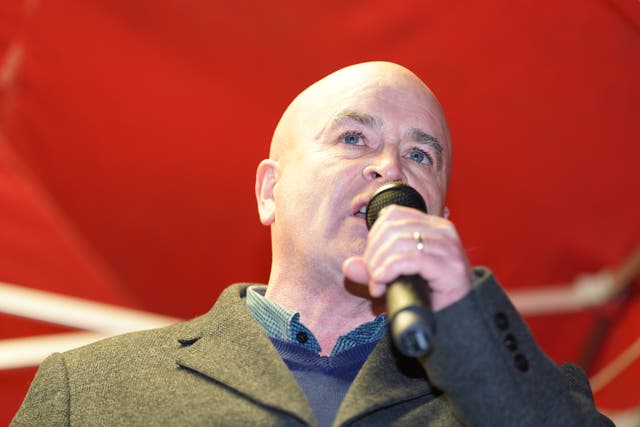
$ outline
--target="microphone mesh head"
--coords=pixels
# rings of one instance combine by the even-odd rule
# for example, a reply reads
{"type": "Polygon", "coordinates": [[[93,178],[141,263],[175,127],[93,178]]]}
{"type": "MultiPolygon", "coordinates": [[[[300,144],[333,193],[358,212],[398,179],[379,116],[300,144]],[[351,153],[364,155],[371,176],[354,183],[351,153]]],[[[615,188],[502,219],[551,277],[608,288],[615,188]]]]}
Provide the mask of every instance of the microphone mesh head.
{"type": "Polygon", "coordinates": [[[415,189],[401,182],[391,182],[380,187],[369,201],[366,210],[366,217],[367,227],[371,228],[378,216],[380,211],[385,207],[391,205],[398,205],[405,206],[417,209],[423,212],[427,213],[427,208],[423,198],[415,189]]]}

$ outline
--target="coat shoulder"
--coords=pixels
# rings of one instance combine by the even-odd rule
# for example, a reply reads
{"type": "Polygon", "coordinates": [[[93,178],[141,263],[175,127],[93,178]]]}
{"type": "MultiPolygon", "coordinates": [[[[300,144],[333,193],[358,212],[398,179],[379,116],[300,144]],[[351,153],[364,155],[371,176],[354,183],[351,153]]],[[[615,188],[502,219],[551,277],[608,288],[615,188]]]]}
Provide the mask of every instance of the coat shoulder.
{"type": "Polygon", "coordinates": [[[224,313],[226,318],[235,310],[242,310],[244,304],[240,304],[249,284],[239,283],[230,286],[224,290],[210,311],[199,316],[159,328],[131,332],[102,339],[93,343],[67,351],[62,355],[69,370],[73,370],[75,363],[84,365],[84,371],[88,362],[107,365],[139,362],[147,364],[155,359],[162,358],[175,359],[175,352],[198,341],[203,335],[215,333],[220,320],[220,313],[224,313]]]}

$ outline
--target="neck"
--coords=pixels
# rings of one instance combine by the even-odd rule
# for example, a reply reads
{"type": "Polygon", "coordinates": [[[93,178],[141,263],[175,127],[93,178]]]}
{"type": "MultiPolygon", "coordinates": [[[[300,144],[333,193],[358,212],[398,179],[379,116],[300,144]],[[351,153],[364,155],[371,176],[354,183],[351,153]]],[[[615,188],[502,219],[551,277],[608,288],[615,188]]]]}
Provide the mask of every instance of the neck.
{"type": "Polygon", "coordinates": [[[266,297],[282,306],[300,313],[300,320],[311,330],[321,346],[321,354],[326,355],[330,354],[338,338],[364,323],[373,320],[380,311],[377,300],[373,300],[366,296],[367,289],[365,285],[345,285],[343,276],[341,274],[332,281],[321,283],[308,273],[300,280],[294,279],[299,276],[287,274],[281,274],[279,269],[273,267],[267,288],[266,297]]]}

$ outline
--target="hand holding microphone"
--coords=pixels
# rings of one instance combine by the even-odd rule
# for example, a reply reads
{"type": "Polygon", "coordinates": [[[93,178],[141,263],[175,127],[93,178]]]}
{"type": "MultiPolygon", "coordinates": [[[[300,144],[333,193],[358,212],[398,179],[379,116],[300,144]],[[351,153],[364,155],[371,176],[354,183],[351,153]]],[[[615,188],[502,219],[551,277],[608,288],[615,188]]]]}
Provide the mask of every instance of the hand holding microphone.
{"type": "Polygon", "coordinates": [[[355,281],[363,283],[369,282],[372,295],[377,296],[381,283],[385,283],[388,318],[392,336],[396,347],[404,354],[411,357],[425,356],[431,350],[431,339],[434,327],[432,310],[438,310],[462,298],[471,288],[471,268],[454,227],[447,219],[425,214],[427,210],[424,200],[414,188],[399,182],[391,182],[378,189],[367,205],[367,225],[370,229],[377,220],[381,210],[390,205],[405,206],[413,209],[395,209],[383,215],[382,223],[376,225],[375,230],[370,233],[365,254],[361,257],[353,257],[347,260],[343,267],[346,276],[355,281]],[[433,307],[430,301],[433,296],[433,307]]]}
{"type": "MultiPolygon", "coordinates": [[[[428,284],[420,275],[401,275],[388,285],[386,296],[388,316],[392,337],[397,348],[404,354],[411,357],[418,357],[425,356],[431,349],[431,339],[433,327],[433,318],[427,288],[428,284]]],[[[411,187],[398,182],[392,182],[378,189],[367,205],[366,214],[367,227],[370,229],[376,221],[381,210],[385,207],[393,204],[410,207],[427,213],[427,208],[423,199],[417,191],[411,187]]],[[[420,238],[416,243],[416,249],[422,249],[423,242],[420,238]]]]}

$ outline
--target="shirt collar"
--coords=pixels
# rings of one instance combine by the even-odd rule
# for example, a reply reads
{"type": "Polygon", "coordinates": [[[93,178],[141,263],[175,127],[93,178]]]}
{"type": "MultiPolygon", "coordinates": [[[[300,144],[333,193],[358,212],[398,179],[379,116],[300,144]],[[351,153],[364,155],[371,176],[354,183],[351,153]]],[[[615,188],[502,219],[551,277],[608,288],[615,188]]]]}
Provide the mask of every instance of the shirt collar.
{"type": "MultiPolygon", "coordinates": [[[[320,345],[311,331],[300,322],[300,314],[265,298],[266,286],[262,285],[252,285],[247,290],[246,304],[249,310],[268,337],[292,342],[316,353],[321,351],[320,345]]],[[[346,334],[339,337],[331,353],[332,356],[358,345],[378,342],[384,335],[386,331],[386,314],[381,314],[372,321],[360,325],[346,334]]]]}

